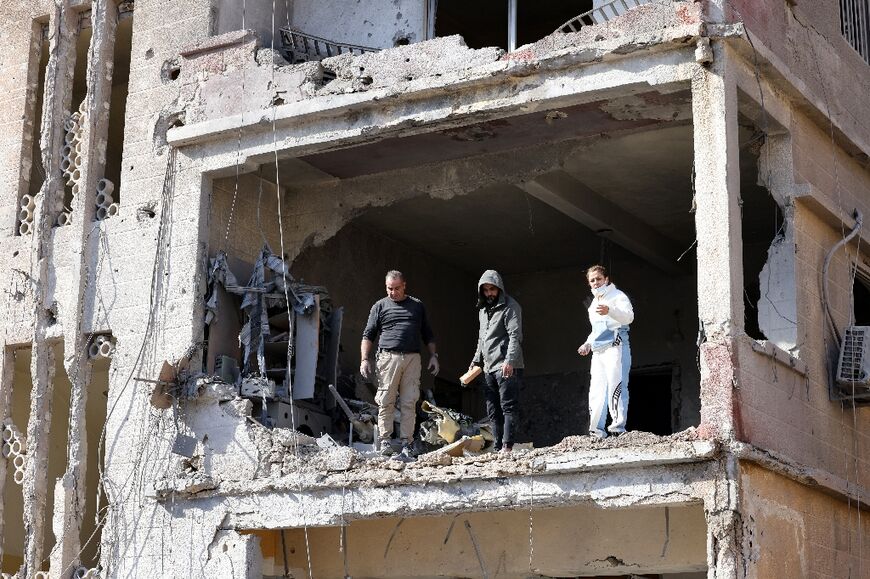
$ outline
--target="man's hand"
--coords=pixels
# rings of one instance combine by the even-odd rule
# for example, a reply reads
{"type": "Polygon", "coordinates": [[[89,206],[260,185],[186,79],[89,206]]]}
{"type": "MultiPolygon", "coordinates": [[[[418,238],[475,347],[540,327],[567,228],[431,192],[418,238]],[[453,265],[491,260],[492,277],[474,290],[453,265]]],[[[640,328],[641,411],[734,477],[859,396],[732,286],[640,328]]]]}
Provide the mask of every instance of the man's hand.
{"type": "Polygon", "coordinates": [[[605,304],[601,304],[597,306],[595,311],[600,315],[607,315],[609,312],[609,307],[605,304]]]}
{"type": "Polygon", "coordinates": [[[363,359],[360,365],[360,373],[364,379],[369,379],[372,377],[372,365],[370,359],[363,359]]]}
{"type": "Polygon", "coordinates": [[[580,346],[577,351],[581,356],[584,356],[589,354],[591,350],[591,345],[587,343],[580,346]]]}
{"type": "Polygon", "coordinates": [[[502,372],[503,378],[509,378],[513,376],[514,371],[514,367],[510,364],[508,362],[504,362],[502,368],[502,372]]]}
{"type": "Polygon", "coordinates": [[[437,376],[440,370],[440,365],[437,356],[433,354],[430,358],[428,365],[428,369],[430,370],[433,376],[437,376]]]}

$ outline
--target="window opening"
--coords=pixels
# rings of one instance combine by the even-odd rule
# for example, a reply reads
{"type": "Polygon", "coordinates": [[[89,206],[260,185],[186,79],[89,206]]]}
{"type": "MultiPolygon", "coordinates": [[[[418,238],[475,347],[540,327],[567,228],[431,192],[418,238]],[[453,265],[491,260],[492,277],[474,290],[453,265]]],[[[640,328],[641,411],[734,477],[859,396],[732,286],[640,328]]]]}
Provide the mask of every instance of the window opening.
{"type": "Polygon", "coordinates": [[[864,61],[870,64],[870,0],[840,0],[840,10],[841,32],[848,43],[860,54],[864,61]]]}

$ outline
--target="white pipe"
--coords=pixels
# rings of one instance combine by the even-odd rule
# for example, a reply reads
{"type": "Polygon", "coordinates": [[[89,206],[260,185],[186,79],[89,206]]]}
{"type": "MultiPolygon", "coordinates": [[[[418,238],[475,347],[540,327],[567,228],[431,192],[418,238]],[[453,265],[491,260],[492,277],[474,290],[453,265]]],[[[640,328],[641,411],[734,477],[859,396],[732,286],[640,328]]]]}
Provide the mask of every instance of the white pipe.
{"type": "Polygon", "coordinates": [[[4,458],[8,458],[11,454],[11,446],[8,442],[4,442],[0,448],[0,457],[4,458]]]}
{"type": "Polygon", "coordinates": [[[6,425],[3,430],[2,435],[2,439],[5,443],[6,442],[10,441],[13,437],[14,436],[14,432],[10,426],[6,425]]]}
{"type": "Polygon", "coordinates": [[[16,484],[22,485],[25,477],[24,476],[24,471],[20,469],[16,469],[13,475],[13,479],[16,484]]]}
{"type": "Polygon", "coordinates": [[[9,445],[10,447],[10,453],[17,455],[21,454],[22,448],[22,444],[19,438],[11,441],[9,445]]]}
{"type": "Polygon", "coordinates": [[[77,166],[76,168],[72,173],[72,180],[78,182],[81,178],[81,172],[80,170],[77,166]]]}
{"type": "Polygon", "coordinates": [[[21,198],[21,206],[27,208],[31,210],[35,209],[35,201],[34,197],[28,194],[24,194],[21,198]]]}
{"type": "Polygon", "coordinates": [[[68,156],[64,156],[61,162],[61,168],[65,176],[71,175],[72,163],[72,159],[68,156]]]}
{"type": "Polygon", "coordinates": [[[107,210],[105,207],[101,206],[97,208],[96,213],[97,220],[101,220],[105,219],[107,214],[107,210]]]}
{"type": "Polygon", "coordinates": [[[111,341],[105,340],[99,347],[99,354],[103,357],[109,357],[111,354],[113,349],[111,341]]]}
{"type": "Polygon", "coordinates": [[[100,355],[99,354],[99,345],[95,343],[92,343],[89,348],[88,351],[89,358],[95,358],[100,355]]]}
{"type": "Polygon", "coordinates": [[[32,219],[32,214],[29,208],[24,207],[20,210],[19,215],[19,219],[22,223],[26,222],[30,222],[32,219]]]}
{"type": "Polygon", "coordinates": [[[25,235],[29,235],[31,232],[30,224],[26,221],[22,221],[19,226],[19,234],[23,236],[25,235]]]}
{"type": "Polygon", "coordinates": [[[98,192],[95,199],[95,203],[97,207],[101,207],[106,205],[106,196],[102,193],[98,192]]]}
{"type": "Polygon", "coordinates": [[[57,222],[58,226],[65,226],[71,223],[71,217],[70,213],[66,212],[62,212],[58,215],[57,222]]]}
{"type": "Polygon", "coordinates": [[[105,178],[101,178],[97,184],[97,192],[102,193],[106,195],[110,195],[114,190],[114,184],[109,180],[105,178]]]}
{"type": "Polygon", "coordinates": [[[87,572],[88,574],[88,570],[85,566],[81,566],[76,568],[74,575],[75,579],[85,579],[87,572]]]}
{"type": "Polygon", "coordinates": [[[119,210],[119,205],[116,201],[107,207],[107,217],[112,217],[118,214],[119,210]]]}
{"type": "Polygon", "coordinates": [[[13,465],[14,465],[16,469],[20,469],[24,468],[25,463],[25,459],[24,455],[20,454],[16,454],[13,459],[13,465]]]}
{"type": "Polygon", "coordinates": [[[102,335],[98,335],[94,337],[93,341],[97,344],[101,344],[107,340],[106,336],[102,335]]]}

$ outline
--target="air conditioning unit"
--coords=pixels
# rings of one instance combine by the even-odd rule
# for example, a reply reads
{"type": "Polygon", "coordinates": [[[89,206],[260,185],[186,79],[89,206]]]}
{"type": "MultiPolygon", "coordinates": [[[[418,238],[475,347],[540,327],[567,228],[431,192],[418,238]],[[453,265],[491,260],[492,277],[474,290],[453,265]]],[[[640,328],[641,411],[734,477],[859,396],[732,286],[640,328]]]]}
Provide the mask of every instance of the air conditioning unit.
{"type": "Polygon", "coordinates": [[[844,334],[837,368],[836,385],[831,398],[838,400],[850,400],[856,403],[870,403],[870,326],[848,326],[844,334]]]}

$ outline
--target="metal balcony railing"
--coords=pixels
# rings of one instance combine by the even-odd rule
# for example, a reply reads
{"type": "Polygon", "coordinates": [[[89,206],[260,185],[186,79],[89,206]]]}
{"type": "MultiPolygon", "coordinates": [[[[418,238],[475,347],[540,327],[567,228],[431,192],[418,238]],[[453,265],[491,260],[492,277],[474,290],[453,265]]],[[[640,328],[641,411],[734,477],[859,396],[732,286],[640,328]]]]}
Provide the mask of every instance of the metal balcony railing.
{"type": "Polygon", "coordinates": [[[579,15],[560,26],[555,32],[569,33],[578,31],[584,26],[599,24],[606,22],[620,16],[629,10],[636,7],[653,2],[655,0],[612,0],[607,3],[579,15]]]}
{"type": "Polygon", "coordinates": [[[870,0],[840,0],[841,32],[847,41],[862,57],[870,65],[870,0]]]}
{"type": "Polygon", "coordinates": [[[293,64],[310,61],[318,61],[328,57],[349,53],[359,55],[369,52],[375,52],[380,49],[335,42],[285,27],[280,29],[283,56],[293,64]]]}

